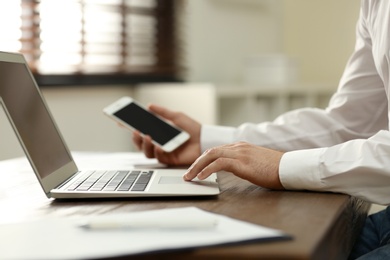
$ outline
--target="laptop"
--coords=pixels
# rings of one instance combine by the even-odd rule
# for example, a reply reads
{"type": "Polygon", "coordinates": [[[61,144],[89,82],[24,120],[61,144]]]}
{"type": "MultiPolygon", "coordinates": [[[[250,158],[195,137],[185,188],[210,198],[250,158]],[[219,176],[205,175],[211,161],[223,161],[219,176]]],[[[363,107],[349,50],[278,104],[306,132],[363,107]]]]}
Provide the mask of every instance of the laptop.
{"type": "Polygon", "coordinates": [[[22,54],[5,52],[0,52],[0,101],[42,188],[48,198],[66,199],[71,198],[108,198],[131,197],[158,197],[181,196],[214,196],[220,193],[216,172],[205,180],[198,180],[187,182],[182,179],[185,169],[113,169],[90,171],[79,170],[58,128],[42,94],[22,54]]]}

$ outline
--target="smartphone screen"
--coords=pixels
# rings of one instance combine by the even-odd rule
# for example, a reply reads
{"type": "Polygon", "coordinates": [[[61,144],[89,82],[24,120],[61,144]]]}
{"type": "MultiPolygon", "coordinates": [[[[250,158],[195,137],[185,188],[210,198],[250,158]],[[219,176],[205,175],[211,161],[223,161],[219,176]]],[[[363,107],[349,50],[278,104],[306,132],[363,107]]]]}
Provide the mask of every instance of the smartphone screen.
{"type": "Polygon", "coordinates": [[[153,140],[161,145],[165,144],[181,133],[181,131],[170,125],[165,122],[159,118],[134,103],[131,103],[112,114],[117,117],[139,131],[143,134],[151,136],[153,140]]]}

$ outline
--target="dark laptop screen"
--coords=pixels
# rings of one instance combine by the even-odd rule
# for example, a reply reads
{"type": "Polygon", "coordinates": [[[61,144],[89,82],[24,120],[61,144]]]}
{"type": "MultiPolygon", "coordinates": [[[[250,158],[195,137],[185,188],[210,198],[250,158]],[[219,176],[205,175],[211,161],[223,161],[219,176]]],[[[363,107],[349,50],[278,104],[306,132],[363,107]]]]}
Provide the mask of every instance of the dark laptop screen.
{"type": "Polygon", "coordinates": [[[23,141],[25,150],[31,158],[41,178],[43,178],[71,161],[71,157],[63,143],[60,135],[57,130],[41,96],[31,77],[29,72],[25,64],[0,61],[0,93],[3,103],[20,137],[23,141]]]}

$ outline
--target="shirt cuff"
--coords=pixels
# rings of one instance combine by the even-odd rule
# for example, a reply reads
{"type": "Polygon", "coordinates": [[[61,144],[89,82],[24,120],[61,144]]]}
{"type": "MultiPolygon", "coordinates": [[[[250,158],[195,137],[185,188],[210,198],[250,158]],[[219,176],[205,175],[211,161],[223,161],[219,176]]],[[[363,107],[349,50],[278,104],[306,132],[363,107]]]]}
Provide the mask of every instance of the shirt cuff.
{"type": "Polygon", "coordinates": [[[326,148],[318,148],[316,149],[299,150],[295,151],[287,152],[282,156],[279,167],[279,174],[280,180],[284,188],[290,190],[321,190],[324,186],[321,180],[320,175],[320,159],[326,148]]]}
{"type": "Polygon", "coordinates": [[[217,146],[234,142],[234,134],[236,129],[233,127],[220,126],[208,125],[202,125],[201,132],[201,152],[203,152],[208,149],[217,146]]]}

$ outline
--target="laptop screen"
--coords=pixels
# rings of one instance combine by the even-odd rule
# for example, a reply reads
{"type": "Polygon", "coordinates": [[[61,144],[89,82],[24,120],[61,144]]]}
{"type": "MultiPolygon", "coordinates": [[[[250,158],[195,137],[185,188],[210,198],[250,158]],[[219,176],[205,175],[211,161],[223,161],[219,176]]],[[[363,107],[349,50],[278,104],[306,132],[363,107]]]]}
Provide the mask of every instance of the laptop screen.
{"type": "Polygon", "coordinates": [[[0,61],[0,96],[5,107],[14,125],[19,136],[23,141],[25,151],[28,153],[37,171],[42,179],[71,161],[71,157],[67,149],[64,145],[60,135],[56,128],[50,114],[46,108],[45,104],[25,64],[0,61]]]}

